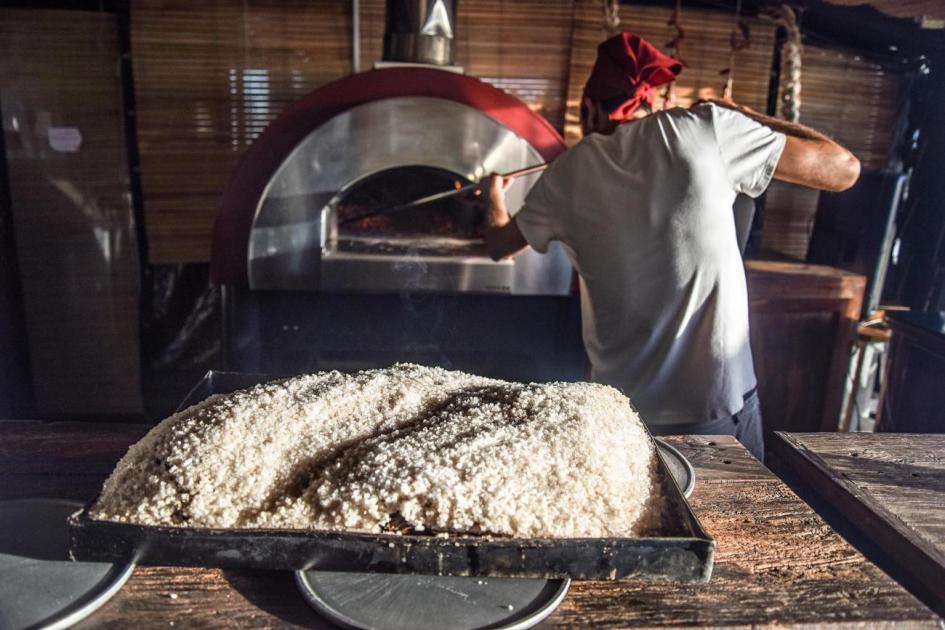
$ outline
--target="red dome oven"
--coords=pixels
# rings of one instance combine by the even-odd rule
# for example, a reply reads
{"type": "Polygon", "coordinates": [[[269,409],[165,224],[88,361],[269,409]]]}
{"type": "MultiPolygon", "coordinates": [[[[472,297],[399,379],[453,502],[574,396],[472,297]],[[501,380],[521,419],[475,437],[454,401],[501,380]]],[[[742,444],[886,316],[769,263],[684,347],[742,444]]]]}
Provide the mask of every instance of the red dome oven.
{"type": "MultiPolygon", "coordinates": [[[[243,157],[226,191],[214,235],[212,266],[214,279],[221,284],[247,285],[252,289],[388,292],[415,291],[498,293],[521,295],[565,295],[571,288],[571,266],[559,246],[544,255],[529,251],[513,260],[494,262],[487,257],[481,235],[483,219],[479,212],[453,198],[395,214],[349,221],[370,209],[386,207],[476,181],[492,172],[507,172],[552,160],[566,149],[558,132],[520,100],[476,79],[448,70],[411,66],[368,71],[328,84],[288,109],[267,128],[243,157]]],[[[511,213],[517,212],[538,174],[517,179],[507,193],[511,213]]]]}
{"type": "MultiPolygon", "coordinates": [[[[554,128],[520,100],[481,81],[446,68],[409,62],[450,63],[455,2],[389,1],[388,8],[387,58],[399,63],[346,77],[316,90],[275,119],[246,152],[226,188],[214,232],[211,266],[212,279],[223,288],[224,360],[226,369],[284,375],[319,369],[359,369],[410,361],[520,380],[569,380],[583,377],[584,364],[577,297],[571,293],[573,272],[564,251],[557,244],[545,255],[530,250],[510,261],[489,260],[482,240],[483,212],[450,199],[393,214],[359,219],[364,213],[477,181],[492,172],[507,172],[554,160],[567,148],[554,128]]],[[[538,174],[518,178],[507,193],[511,212],[518,211],[538,174]]]]}

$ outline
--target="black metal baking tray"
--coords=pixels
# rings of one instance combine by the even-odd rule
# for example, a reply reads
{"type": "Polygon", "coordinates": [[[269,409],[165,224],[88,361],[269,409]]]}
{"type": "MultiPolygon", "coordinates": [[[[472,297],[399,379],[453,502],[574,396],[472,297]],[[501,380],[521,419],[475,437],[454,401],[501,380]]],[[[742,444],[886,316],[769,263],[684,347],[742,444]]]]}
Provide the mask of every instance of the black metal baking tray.
{"type": "MultiPolygon", "coordinates": [[[[650,524],[640,537],[614,538],[524,539],[466,535],[443,537],[412,534],[374,534],[323,531],[220,529],[144,526],[90,519],[88,511],[98,497],[70,518],[71,551],[75,560],[112,562],[133,559],[137,564],[279,569],[434,574],[444,575],[600,579],[636,578],[687,581],[708,581],[713,565],[714,541],[703,529],[659,456],[655,480],[659,487],[647,519],[650,524]]],[[[210,371],[187,397],[181,407],[186,407],[216,393],[226,393],[268,380],[268,376],[210,371]]]]}

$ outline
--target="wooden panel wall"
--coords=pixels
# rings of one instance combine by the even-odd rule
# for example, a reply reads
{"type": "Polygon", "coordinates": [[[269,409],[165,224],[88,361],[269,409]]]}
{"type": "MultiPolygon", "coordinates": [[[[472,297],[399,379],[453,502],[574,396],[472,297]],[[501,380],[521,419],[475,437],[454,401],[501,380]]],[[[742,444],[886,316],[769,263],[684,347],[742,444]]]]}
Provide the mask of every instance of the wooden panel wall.
{"type": "MultiPolygon", "coordinates": [[[[899,99],[900,73],[849,52],[806,45],[803,54],[800,122],[829,135],[851,150],[861,161],[864,168],[883,169],[887,164],[899,99]]],[[[817,191],[775,181],[770,187],[766,203],[763,248],[801,259],[806,257],[819,195],[817,191]]]]}
{"type": "Polygon", "coordinates": [[[137,413],[141,411],[138,344],[138,258],[129,189],[118,71],[119,52],[115,14],[80,11],[0,9],[0,91],[13,218],[37,411],[43,417],[58,414],[137,413]],[[50,140],[49,129],[59,127],[78,129],[82,142],[75,152],[58,151],[50,140]]]}
{"type": "Polygon", "coordinates": [[[942,326],[942,317],[936,313],[895,313],[890,318],[892,336],[886,361],[886,376],[876,430],[880,432],[911,433],[945,433],[945,413],[940,396],[931,393],[939,391],[945,379],[945,337],[932,331],[942,326]]]}

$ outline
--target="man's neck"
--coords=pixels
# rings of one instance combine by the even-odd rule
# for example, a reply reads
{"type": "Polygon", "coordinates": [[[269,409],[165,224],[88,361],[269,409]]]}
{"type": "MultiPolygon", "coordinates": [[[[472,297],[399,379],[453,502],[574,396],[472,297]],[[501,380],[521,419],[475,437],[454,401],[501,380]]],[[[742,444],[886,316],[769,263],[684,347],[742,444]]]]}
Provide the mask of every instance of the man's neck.
{"type": "Polygon", "coordinates": [[[602,135],[612,135],[618,128],[637,122],[646,118],[654,112],[641,112],[639,113],[635,113],[632,118],[622,121],[608,121],[609,124],[600,129],[596,129],[593,133],[598,133],[602,135]]]}

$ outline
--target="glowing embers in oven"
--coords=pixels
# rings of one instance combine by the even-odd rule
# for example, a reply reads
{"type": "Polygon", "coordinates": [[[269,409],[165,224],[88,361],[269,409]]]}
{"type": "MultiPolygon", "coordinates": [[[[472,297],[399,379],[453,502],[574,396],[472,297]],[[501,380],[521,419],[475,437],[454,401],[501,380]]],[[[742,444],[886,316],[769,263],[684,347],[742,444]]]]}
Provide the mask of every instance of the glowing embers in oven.
{"type": "Polygon", "coordinates": [[[333,205],[333,222],[328,243],[328,251],[353,254],[395,256],[482,257],[487,255],[482,236],[484,217],[480,208],[454,197],[389,213],[370,214],[374,211],[393,207],[436,193],[458,188],[469,183],[467,179],[443,169],[425,166],[405,166],[382,171],[357,182],[338,196],[333,205]]]}

